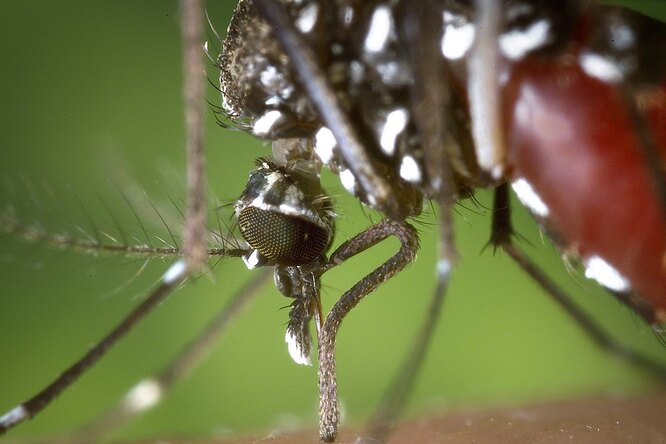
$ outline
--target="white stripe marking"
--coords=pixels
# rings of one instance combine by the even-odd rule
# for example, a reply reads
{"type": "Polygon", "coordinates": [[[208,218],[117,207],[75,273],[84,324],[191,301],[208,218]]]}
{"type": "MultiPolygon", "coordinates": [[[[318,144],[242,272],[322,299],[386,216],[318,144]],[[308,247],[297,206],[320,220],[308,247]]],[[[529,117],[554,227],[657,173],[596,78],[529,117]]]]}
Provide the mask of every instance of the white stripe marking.
{"type": "Polygon", "coordinates": [[[475,35],[475,28],[473,23],[466,22],[462,22],[462,18],[454,15],[446,11],[444,13],[444,34],[441,43],[441,49],[443,56],[450,60],[455,60],[464,57],[470,49],[474,41],[475,35]]]}
{"type": "Polygon", "coordinates": [[[28,418],[28,413],[24,406],[21,404],[0,417],[0,425],[4,428],[8,428],[23,421],[28,418]]]}
{"type": "Polygon", "coordinates": [[[549,210],[547,206],[535,191],[527,180],[523,178],[518,178],[511,185],[518,198],[521,202],[524,205],[533,213],[537,216],[547,218],[549,214],[549,210]]]}
{"type": "Polygon", "coordinates": [[[277,110],[273,110],[266,112],[263,116],[256,120],[253,126],[253,131],[256,136],[267,136],[276,122],[282,117],[282,113],[277,110]]]}
{"type": "Polygon", "coordinates": [[[590,76],[598,79],[606,83],[610,83],[612,84],[621,82],[624,76],[621,68],[614,62],[600,55],[589,52],[584,52],[579,57],[579,62],[584,71],[590,76]]]}
{"type": "Polygon", "coordinates": [[[180,259],[173,263],[167,270],[164,275],[162,279],[163,283],[169,285],[174,283],[184,277],[186,270],[186,264],[184,260],[180,259]]]}
{"type": "Polygon", "coordinates": [[[306,34],[310,32],[314,27],[316,23],[319,10],[319,7],[317,3],[311,3],[301,10],[299,16],[296,21],[296,26],[302,33],[306,34]]]}
{"type": "Polygon", "coordinates": [[[287,330],[285,336],[285,341],[288,346],[288,350],[291,357],[297,364],[310,366],[312,365],[311,358],[307,352],[307,351],[302,350],[295,336],[291,334],[291,330],[287,330]]]}
{"type": "Polygon", "coordinates": [[[503,54],[510,59],[515,60],[523,58],[527,53],[536,49],[547,43],[550,39],[550,23],[546,20],[540,20],[530,25],[527,29],[515,29],[500,36],[499,41],[500,48],[503,54]]]}
{"type": "Polygon", "coordinates": [[[391,111],[387,116],[386,120],[380,139],[380,145],[383,152],[390,156],[394,155],[396,140],[399,134],[405,129],[407,122],[407,111],[402,108],[391,111]]]}
{"type": "Polygon", "coordinates": [[[328,165],[331,161],[333,157],[333,150],[337,143],[335,138],[331,130],[326,127],[321,127],[317,132],[315,136],[315,152],[320,159],[323,163],[328,165]]]}
{"type": "Polygon", "coordinates": [[[365,50],[369,53],[377,53],[382,51],[385,47],[387,43],[393,27],[393,21],[390,8],[387,6],[378,6],[373,13],[367,35],[364,44],[365,50]]]}
{"type": "Polygon", "coordinates": [[[613,291],[620,292],[626,292],[630,290],[631,286],[629,280],[623,276],[611,265],[599,256],[591,256],[584,261],[585,269],[585,276],[588,278],[593,279],[603,286],[613,291]]]}
{"type": "Polygon", "coordinates": [[[400,167],[400,171],[399,173],[402,178],[408,182],[413,183],[420,183],[422,179],[422,175],[421,170],[417,162],[412,156],[407,155],[403,157],[400,167]]]}
{"type": "Polygon", "coordinates": [[[242,256],[242,259],[246,266],[249,270],[256,268],[259,263],[259,251],[257,250],[253,250],[253,252],[248,256],[242,256]]]}
{"type": "Polygon", "coordinates": [[[138,384],[134,386],[126,396],[124,402],[125,407],[134,413],[143,411],[152,407],[158,403],[162,396],[162,388],[159,382],[151,378],[139,382],[138,384]]]}
{"type": "Polygon", "coordinates": [[[340,172],[340,179],[343,186],[349,193],[354,194],[355,192],[356,181],[354,176],[352,172],[348,169],[340,172]]]}

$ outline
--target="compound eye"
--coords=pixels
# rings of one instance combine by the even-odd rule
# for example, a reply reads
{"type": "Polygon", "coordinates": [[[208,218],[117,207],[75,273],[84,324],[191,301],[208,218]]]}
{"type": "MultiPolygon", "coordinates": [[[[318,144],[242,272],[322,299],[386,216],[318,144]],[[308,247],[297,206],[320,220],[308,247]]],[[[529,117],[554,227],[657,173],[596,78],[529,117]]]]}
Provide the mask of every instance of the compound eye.
{"type": "Polygon", "coordinates": [[[320,257],[325,251],[329,243],[329,230],[307,220],[301,217],[287,215],[273,211],[260,209],[256,207],[250,206],[243,209],[238,216],[238,220],[241,234],[251,247],[256,250],[273,263],[281,265],[304,265],[320,257]]]}

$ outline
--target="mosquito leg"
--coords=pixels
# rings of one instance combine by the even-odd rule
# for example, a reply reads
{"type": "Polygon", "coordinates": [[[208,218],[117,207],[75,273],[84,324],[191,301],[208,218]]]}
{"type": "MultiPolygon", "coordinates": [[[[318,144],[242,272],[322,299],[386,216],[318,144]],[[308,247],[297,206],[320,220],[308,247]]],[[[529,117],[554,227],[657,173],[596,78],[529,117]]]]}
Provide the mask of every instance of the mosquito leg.
{"type": "Polygon", "coordinates": [[[96,442],[104,436],[118,429],[133,419],[151,409],[158,404],[177,382],[184,379],[208,357],[210,351],[229,325],[248,304],[252,301],[271,274],[271,270],[267,268],[256,271],[256,275],[237,292],[199,334],[158,374],[145,378],[138,383],[123,397],[122,401],[94,421],[73,434],[72,438],[78,441],[96,442]]]}
{"type": "Polygon", "coordinates": [[[436,271],[436,285],[431,302],[418,334],[415,339],[409,353],[404,361],[402,366],[396,374],[390,386],[389,390],[384,396],[372,419],[370,428],[371,438],[383,443],[390,432],[391,425],[400,415],[407,401],[423,363],[441,312],[452,268],[457,259],[457,253],[453,241],[452,224],[450,208],[445,201],[440,204],[440,221],[439,258],[436,271]]]}
{"type": "Polygon", "coordinates": [[[187,200],[186,218],[184,232],[184,255],[188,270],[197,271],[202,267],[206,260],[206,221],[204,156],[203,143],[203,99],[204,70],[202,49],[203,9],[201,0],[180,0],[181,22],[181,32],[183,45],[183,55],[185,114],[186,138],[187,178],[187,200]]]}
{"type": "Polygon", "coordinates": [[[406,404],[423,362],[440,314],[452,265],[457,257],[454,244],[451,217],[452,197],[455,193],[450,162],[442,149],[442,141],[446,140],[446,121],[437,113],[432,113],[432,109],[447,109],[448,93],[440,79],[446,78],[446,72],[443,65],[433,61],[440,60],[441,54],[438,38],[434,35],[439,27],[439,18],[431,12],[436,9],[429,1],[409,3],[401,13],[402,17],[400,29],[412,49],[410,56],[415,78],[420,79],[411,86],[412,110],[421,140],[426,171],[431,194],[440,204],[440,258],[437,271],[437,284],[429,307],[418,334],[415,338],[401,367],[396,374],[375,413],[370,425],[370,437],[383,443],[390,432],[391,426],[406,404]]]}
{"type": "MultiPolygon", "coordinates": [[[[168,269],[158,285],[146,299],[128,315],[108,334],[82,357],[45,388],[30,399],[20,404],[0,417],[0,435],[24,421],[32,418],[51,403],[55,398],[73,383],[94,364],[102,358],[117,341],[121,339],[128,333],[169,295],[185,281],[188,275],[184,261],[179,259],[168,269]]],[[[239,249],[228,250],[214,249],[215,254],[230,257],[240,257],[247,254],[247,250],[239,249]]]]}
{"type": "Polygon", "coordinates": [[[146,300],[142,303],[96,345],[38,394],[0,417],[0,435],[22,422],[33,417],[41,411],[103,356],[117,341],[123,337],[188,277],[190,271],[198,269],[206,259],[205,237],[206,233],[204,195],[202,119],[202,75],[203,69],[200,46],[202,8],[200,0],[181,0],[181,6],[184,55],[187,140],[188,168],[188,207],[185,234],[185,261],[179,260],[172,264],[158,285],[146,300]]]}
{"type": "MultiPolygon", "coordinates": [[[[118,326],[79,361],[64,372],[60,377],[41,392],[0,418],[0,435],[26,419],[30,419],[49,404],[57,396],[83,374],[86,370],[100,359],[112,345],[126,334],[145,316],[164,300],[172,290],[179,285],[174,280],[184,281],[184,277],[177,277],[183,272],[184,266],[183,261],[176,261],[164,276],[162,285],[154,290],[146,301],[125,318],[118,326]]],[[[97,253],[134,255],[150,257],[182,256],[182,250],[175,248],[162,248],[146,246],[103,244],[75,239],[64,238],[46,232],[23,226],[14,221],[1,221],[0,226],[8,231],[19,235],[28,241],[40,241],[60,249],[66,248],[85,253],[97,253]]],[[[241,257],[248,254],[248,250],[240,248],[234,249],[212,248],[207,251],[210,256],[235,257],[241,257]]]]}
{"type": "Polygon", "coordinates": [[[32,418],[52,402],[57,396],[74,382],[88,369],[100,359],[117,341],[123,337],[141,320],[149,313],[186,279],[187,274],[184,262],[179,260],[168,269],[161,282],[148,298],[133,311],[105,337],[90,350],[78,361],[62,373],[58,378],[37,394],[0,417],[0,434],[4,433],[11,428],[26,420],[32,418]]]}
{"type": "Polygon", "coordinates": [[[494,0],[474,0],[478,16],[474,19],[478,33],[476,41],[468,59],[468,94],[473,136],[477,160],[482,169],[488,172],[496,179],[501,177],[505,162],[505,150],[503,143],[500,94],[498,69],[499,65],[499,58],[497,45],[501,22],[501,7],[502,3],[494,0]]]}
{"type": "Polygon", "coordinates": [[[319,344],[320,430],[320,438],[327,442],[334,440],[337,433],[339,422],[335,358],[335,340],[340,325],[345,316],[368,294],[399,272],[414,260],[418,247],[418,236],[416,231],[410,224],[384,220],[341,245],[331,256],[323,271],[325,272],[382,241],[390,236],[395,236],[401,243],[400,250],[380,266],[358,282],[341,296],[327,316],[318,336],[319,344]]]}
{"type": "Polygon", "coordinates": [[[390,428],[395,420],[399,417],[407,401],[423,363],[441,313],[450,273],[450,271],[438,273],[437,285],[420,330],[412,344],[411,351],[391,383],[388,393],[386,393],[371,422],[370,435],[373,439],[381,443],[385,441],[390,432],[390,428]]]}
{"type": "Polygon", "coordinates": [[[511,239],[513,232],[510,217],[510,204],[507,184],[503,184],[495,190],[495,199],[492,226],[491,243],[494,247],[503,249],[515,263],[521,268],[563,309],[571,316],[586,333],[592,341],[606,351],[631,362],[653,373],[662,378],[666,377],[666,367],[662,364],[655,361],[641,354],[619,342],[598,325],[593,318],[586,313],[572,301],[571,297],[564,292],[536,265],[518,248],[513,244],[511,239]]]}

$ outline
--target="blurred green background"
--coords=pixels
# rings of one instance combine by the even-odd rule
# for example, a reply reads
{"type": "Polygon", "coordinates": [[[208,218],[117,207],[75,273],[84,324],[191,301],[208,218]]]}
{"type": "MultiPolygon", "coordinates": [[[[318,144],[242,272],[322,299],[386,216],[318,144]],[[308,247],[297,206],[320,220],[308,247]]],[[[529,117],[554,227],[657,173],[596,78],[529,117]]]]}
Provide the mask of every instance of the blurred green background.
{"type": "MultiPolygon", "coordinates": [[[[150,206],[155,204],[177,232],[181,222],[171,202],[183,199],[183,148],[180,47],[176,2],[159,1],[38,1],[0,3],[0,199],[1,210],[15,212],[26,224],[83,237],[95,227],[115,234],[114,217],[123,230],[143,240],[141,230],[117,189],[133,197],[155,245],[167,234],[150,206]]],[[[457,242],[463,257],[455,272],[442,318],[408,413],[417,416],[427,411],[649,390],[654,382],[630,365],[600,352],[560,310],[506,258],[482,250],[489,235],[490,210],[467,203],[459,207],[456,220],[457,242]]],[[[118,257],[84,255],[24,242],[14,236],[1,235],[0,246],[0,411],[5,411],[43,387],[119,321],[137,303],[168,266],[169,261],[118,257]]],[[[213,352],[212,357],[155,409],[113,436],[119,438],[195,436],[269,429],[290,424],[315,426],[317,414],[317,370],[292,363],[283,340],[287,301],[269,285],[253,306],[240,317],[213,352]]],[[[139,379],[162,368],[251,274],[238,261],[222,261],[210,275],[178,291],[102,361],[36,419],[12,432],[12,436],[53,436],[87,422],[109,406],[139,379]]],[[[338,342],[339,384],[347,422],[359,423],[370,414],[405,353],[428,304],[433,285],[435,252],[434,217],[421,218],[422,248],[416,263],[363,302],[345,321],[338,342]]],[[[567,272],[557,252],[521,208],[515,211],[524,248],[616,337],[663,360],[666,354],[649,329],[639,324],[631,313],[577,273],[567,272]]],[[[222,202],[231,202],[241,192],[254,158],[270,151],[247,135],[217,127],[208,111],[207,160],[210,188],[222,202]]],[[[389,255],[396,246],[389,243],[325,277],[325,302],[329,308],[340,293],[389,255]]],[[[327,188],[340,204],[337,244],[369,224],[368,217],[332,176],[326,175],[327,188]]],[[[234,3],[223,0],[207,6],[213,24],[224,32],[234,3]]],[[[478,199],[489,207],[489,194],[481,192],[478,199]]],[[[218,102],[213,86],[208,87],[209,99],[218,102]]],[[[216,73],[211,69],[208,76],[216,83],[216,73]]],[[[662,2],[643,2],[663,7],[662,2]]]]}

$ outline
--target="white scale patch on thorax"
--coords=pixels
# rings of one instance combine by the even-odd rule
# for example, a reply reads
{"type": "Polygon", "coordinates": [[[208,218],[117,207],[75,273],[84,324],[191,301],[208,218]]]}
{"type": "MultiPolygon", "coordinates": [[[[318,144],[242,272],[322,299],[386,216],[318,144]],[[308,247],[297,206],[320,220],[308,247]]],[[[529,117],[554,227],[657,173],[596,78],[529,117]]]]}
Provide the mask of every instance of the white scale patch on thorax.
{"type": "Polygon", "coordinates": [[[393,31],[394,25],[391,10],[388,6],[382,5],[375,9],[371,18],[369,28],[364,43],[365,50],[369,53],[377,53],[384,50],[393,31]]]}
{"type": "Polygon", "coordinates": [[[441,42],[441,51],[444,57],[450,60],[456,60],[465,56],[472,46],[475,36],[475,27],[473,23],[466,20],[464,17],[446,11],[443,13],[444,29],[443,36],[441,42]]]}
{"type": "Polygon", "coordinates": [[[319,5],[314,2],[308,5],[300,11],[300,13],[296,21],[296,26],[302,33],[306,34],[310,32],[314,27],[316,23],[318,17],[319,9],[319,5]]]}
{"type": "Polygon", "coordinates": [[[399,173],[400,175],[405,181],[416,184],[420,183],[422,179],[422,175],[421,168],[413,157],[409,155],[405,155],[401,162],[399,173]]]}
{"type": "Polygon", "coordinates": [[[288,82],[283,73],[282,73],[274,66],[268,66],[259,74],[259,78],[262,85],[267,94],[269,95],[265,102],[266,106],[273,106],[278,105],[288,99],[292,94],[294,90],[293,85],[288,82]]]}
{"type": "Polygon", "coordinates": [[[392,111],[388,114],[380,137],[380,147],[385,154],[392,156],[395,151],[396,140],[399,135],[406,127],[408,119],[408,113],[403,107],[392,111]]]}
{"type": "Polygon", "coordinates": [[[518,60],[524,57],[527,53],[545,45],[551,40],[551,25],[547,20],[543,19],[533,23],[526,29],[515,29],[501,35],[499,39],[499,45],[502,52],[506,57],[512,60],[518,60]]]}
{"type": "Polygon", "coordinates": [[[317,155],[324,164],[329,165],[334,156],[334,149],[337,144],[336,140],[331,130],[326,127],[321,127],[315,135],[315,139],[314,148],[317,155]]]}
{"type": "Polygon", "coordinates": [[[263,137],[268,136],[271,130],[277,121],[283,117],[283,113],[277,110],[272,110],[267,112],[262,116],[256,120],[253,126],[253,132],[257,137],[263,137]]]}

